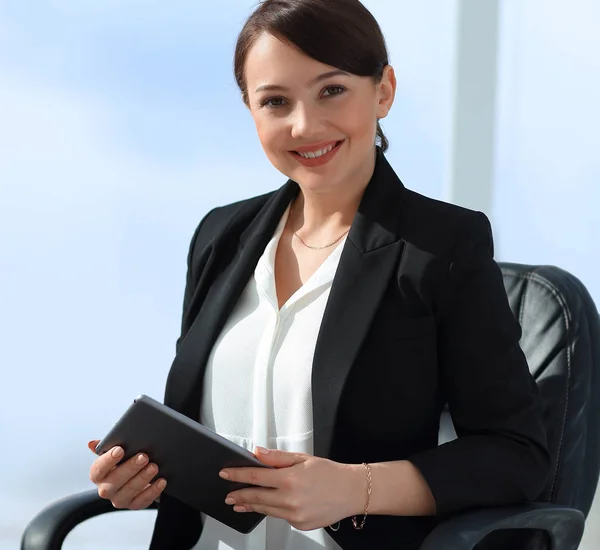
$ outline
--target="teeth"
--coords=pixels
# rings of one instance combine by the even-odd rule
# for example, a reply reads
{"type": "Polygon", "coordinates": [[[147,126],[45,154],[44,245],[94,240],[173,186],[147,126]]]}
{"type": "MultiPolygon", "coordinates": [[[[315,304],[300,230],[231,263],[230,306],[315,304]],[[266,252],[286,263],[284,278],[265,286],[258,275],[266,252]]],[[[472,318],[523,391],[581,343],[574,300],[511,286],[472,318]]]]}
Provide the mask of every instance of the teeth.
{"type": "Polygon", "coordinates": [[[314,158],[318,158],[331,151],[335,146],[335,144],[333,144],[323,149],[313,152],[309,152],[305,153],[301,152],[297,153],[302,157],[310,159],[314,158]]]}

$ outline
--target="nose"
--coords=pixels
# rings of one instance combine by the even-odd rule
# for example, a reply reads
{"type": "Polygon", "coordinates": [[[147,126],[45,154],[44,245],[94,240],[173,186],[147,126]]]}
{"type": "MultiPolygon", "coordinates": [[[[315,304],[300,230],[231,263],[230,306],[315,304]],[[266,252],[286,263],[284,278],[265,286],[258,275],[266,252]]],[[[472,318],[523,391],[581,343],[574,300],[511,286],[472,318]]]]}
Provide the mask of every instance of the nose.
{"type": "Polygon", "coordinates": [[[291,130],[291,136],[295,139],[309,140],[323,134],[323,130],[325,123],[319,110],[305,104],[298,103],[294,109],[290,116],[291,130]]]}

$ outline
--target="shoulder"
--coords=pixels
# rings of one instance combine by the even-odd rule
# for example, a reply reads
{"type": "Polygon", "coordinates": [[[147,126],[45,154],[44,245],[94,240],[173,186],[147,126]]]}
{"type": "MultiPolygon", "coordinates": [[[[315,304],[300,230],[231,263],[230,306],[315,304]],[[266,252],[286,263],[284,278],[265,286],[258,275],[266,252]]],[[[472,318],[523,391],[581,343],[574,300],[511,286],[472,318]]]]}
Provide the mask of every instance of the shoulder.
{"type": "Polygon", "coordinates": [[[213,208],[200,221],[194,233],[192,240],[192,247],[205,245],[223,235],[231,230],[234,231],[237,226],[241,232],[258,213],[264,205],[276,191],[267,193],[213,208]]]}
{"type": "Polygon", "coordinates": [[[406,187],[384,155],[378,155],[376,164],[373,191],[369,199],[369,216],[387,228],[395,227],[397,238],[404,240],[410,248],[416,248],[438,259],[449,259],[454,251],[464,245],[476,242],[492,242],[490,222],[484,213],[428,197],[406,187]]]}
{"type": "Polygon", "coordinates": [[[483,245],[493,255],[493,241],[491,225],[487,216],[482,212],[455,205],[447,202],[427,197],[409,189],[405,189],[403,200],[403,236],[407,242],[421,249],[426,250],[439,257],[451,258],[465,249],[469,249],[477,245],[483,245]]]}
{"type": "MultiPolygon", "coordinates": [[[[426,197],[409,190],[404,193],[403,216],[407,220],[402,232],[405,243],[400,269],[405,278],[413,277],[420,292],[429,297],[438,318],[451,318],[452,323],[465,308],[486,307],[495,300],[502,300],[504,289],[500,267],[494,259],[494,248],[491,226],[488,218],[484,213],[426,197]],[[490,293],[496,297],[489,298],[490,293]]],[[[478,314],[470,316],[474,319],[479,318],[478,314]]]]}

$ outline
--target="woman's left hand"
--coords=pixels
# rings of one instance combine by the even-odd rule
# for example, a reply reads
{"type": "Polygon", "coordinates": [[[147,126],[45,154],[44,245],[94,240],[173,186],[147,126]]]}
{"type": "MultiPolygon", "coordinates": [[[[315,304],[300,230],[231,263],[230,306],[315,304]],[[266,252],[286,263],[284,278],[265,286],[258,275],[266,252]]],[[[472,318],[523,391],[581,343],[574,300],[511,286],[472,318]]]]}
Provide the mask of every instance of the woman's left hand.
{"type": "Polygon", "coordinates": [[[305,531],[323,527],[333,524],[342,519],[359,513],[364,502],[366,487],[366,479],[361,465],[344,464],[302,453],[293,453],[277,450],[269,450],[267,454],[261,453],[262,448],[258,447],[254,455],[264,464],[275,467],[274,469],[247,467],[225,469],[219,474],[226,479],[258,486],[234,491],[229,494],[226,503],[233,504],[236,512],[252,511],[287,520],[289,524],[297,529],[305,531]]]}

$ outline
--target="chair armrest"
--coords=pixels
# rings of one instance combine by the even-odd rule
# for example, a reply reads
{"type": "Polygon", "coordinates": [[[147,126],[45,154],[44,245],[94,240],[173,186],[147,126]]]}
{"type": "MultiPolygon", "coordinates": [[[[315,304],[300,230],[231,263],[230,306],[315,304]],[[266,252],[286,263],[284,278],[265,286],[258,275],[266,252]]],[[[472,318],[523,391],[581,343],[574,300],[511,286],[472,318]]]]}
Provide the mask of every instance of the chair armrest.
{"type": "MultiPolygon", "coordinates": [[[[96,489],[72,495],[54,502],[45,508],[29,523],[24,532],[21,542],[21,550],[60,550],[63,542],[72,529],[86,520],[102,514],[118,511],[110,501],[99,497],[96,489]]],[[[157,508],[157,504],[153,503],[148,509],[157,508]]]]}
{"type": "Polygon", "coordinates": [[[583,535],[585,518],[581,511],[550,503],[532,503],[525,505],[509,507],[486,508],[454,516],[441,523],[430,533],[421,546],[419,550],[471,550],[491,532],[504,529],[537,529],[547,531],[552,541],[552,550],[575,550],[578,546],[583,535]]]}

